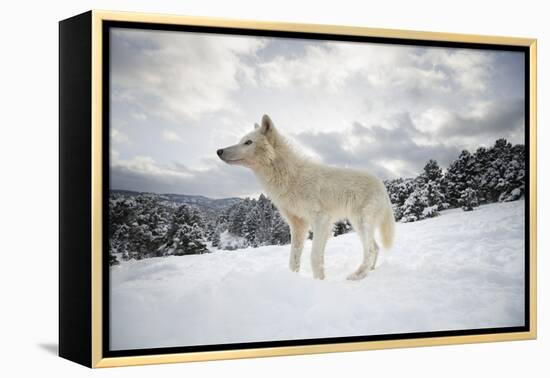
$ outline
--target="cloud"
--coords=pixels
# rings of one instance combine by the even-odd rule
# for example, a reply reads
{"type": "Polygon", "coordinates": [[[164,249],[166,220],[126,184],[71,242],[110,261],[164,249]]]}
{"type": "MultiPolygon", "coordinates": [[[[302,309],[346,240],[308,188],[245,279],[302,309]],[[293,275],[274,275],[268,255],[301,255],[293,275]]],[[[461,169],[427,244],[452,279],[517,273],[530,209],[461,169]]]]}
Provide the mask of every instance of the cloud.
{"type": "Polygon", "coordinates": [[[407,112],[393,118],[391,128],[376,125],[367,127],[357,121],[344,132],[339,133],[335,132],[301,133],[296,136],[299,141],[312,149],[325,163],[334,165],[351,167],[361,169],[366,169],[384,179],[402,176],[408,177],[415,176],[420,172],[424,164],[431,158],[438,160],[442,165],[446,165],[458,155],[459,149],[455,146],[447,146],[442,143],[423,144],[418,142],[425,134],[416,127],[407,112]]]}
{"type": "Polygon", "coordinates": [[[453,90],[474,91],[484,91],[491,76],[492,55],[482,51],[465,49],[421,48],[413,46],[385,45],[363,43],[320,42],[316,44],[306,45],[302,53],[285,56],[280,55],[258,65],[259,77],[263,85],[281,89],[294,86],[319,87],[329,91],[344,90],[349,81],[359,79],[370,87],[378,89],[389,89],[407,92],[417,90],[449,93],[453,90]]]}
{"type": "Polygon", "coordinates": [[[482,103],[480,109],[469,114],[462,114],[454,112],[448,113],[447,120],[440,126],[440,135],[443,137],[457,137],[461,138],[468,137],[489,136],[500,135],[505,136],[519,129],[523,129],[525,120],[525,103],[523,99],[510,100],[495,102],[482,103]]]}
{"type": "Polygon", "coordinates": [[[305,45],[303,53],[285,56],[275,56],[272,60],[258,64],[259,75],[262,85],[281,89],[294,86],[305,87],[321,87],[329,91],[338,91],[344,88],[348,80],[352,79],[356,75],[362,75],[372,85],[377,85],[384,81],[384,76],[381,71],[386,64],[391,61],[398,61],[399,57],[406,56],[405,50],[367,44],[362,44],[358,50],[358,44],[348,43],[319,42],[315,44],[305,45]]]}
{"type": "Polygon", "coordinates": [[[129,160],[122,160],[115,156],[111,163],[111,189],[122,189],[161,193],[177,193],[202,195],[214,198],[223,198],[237,196],[254,196],[262,191],[253,173],[244,167],[229,166],[218,161],[208,169],[200,170],[191,169],[182,163],[174,162],[162,164],[149,157],[136,157],[129,160]]]}
{"type": "Polygon", "coordinates": [[[128,142],[129,139],[127,135],[124,133],[115,128],[111,128],[110,139],[115,143],[124,143],[128,142]]]}
{"type": "Polygon", "coordinates": [[[162,134],[162,136],[165,140],[173,142],[181,142],[183,141],[181,137],[176,133],[172,131],[168,130],[164,130],[162,134]]]}
{"type": "Polygon", "coordinates": [[[429,48],[416,55],[415,59],[417,65],[441,72],[454,84],[454,88],[470,93],[482,92],[488,89],[488,85],[494,72],[493,67],[495,57],[494,53],[490,53],[482,50],[462,49],[436,48],[429,48]]]}
{"type": "Polygon", "coordinates": [[[246,58],[253,58],[257,50],[264,45],[263,40],[256,38],[245,38],[237,36],[218,36],[214,38],[207,34],[127,29],[115,29],[111,33],[111,56],[112,102],[130,102],[140,108],[139,117],[147,117],[150,111],[167,118],[175,119],[179,117],[195,119],[206,113],[223,110],[234,112],[238,110],[238,104],[231,100],[231,94],[239,89],[242,82],[253,83],[254,79],[250,65],[245,62],[246,58]]]}
{"type": "Polygon", "coordinates": [[[133,172],[139,175],[161,178],[169,180],[173,178],[184,178],[192,176],[188,171],[174,168],[168,165],[161,165],[156,163],[154,159],[148,156],[135,156],[134,158],[127,160],[120,159],[119,155],[114,155],[111,164],[111,168],[119,168],[124,170],[133,172]]]}

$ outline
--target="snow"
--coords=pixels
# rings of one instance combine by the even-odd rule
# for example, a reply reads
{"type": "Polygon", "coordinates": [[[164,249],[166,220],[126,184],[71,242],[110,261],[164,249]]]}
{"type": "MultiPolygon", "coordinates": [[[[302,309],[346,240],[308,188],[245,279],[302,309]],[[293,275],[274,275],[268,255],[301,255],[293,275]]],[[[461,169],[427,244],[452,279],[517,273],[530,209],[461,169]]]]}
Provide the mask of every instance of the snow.
{"type": "Polygon", "coordinates": [[[344,278],[355,269],[360,261],[360,244],[354,232],[329,239],[325,262],[326,280],[313,280],[309,260],[310,240],[306,244],[300,273],[291,273],[288,268],[289,246],[271,246],[210,253],[201,255],[175,256],[127,261],[111,268],[111,346],[113,350],[160,347],[351,336],[494,327],[522,326],[524,318],[524,200],[486,205],[467,212],[457,209],[442,211],[438,217],[411,223],[397,223],[396,240],[393,250],[380,252],[377,268],[363,281],[348,281],[344,278]]]}
{"type": "Polygon", "coordinates": [[[427,218],[435,216],[438,212],[438,205],[435,205],[424,208],[422,211],[422,214],[424,218],[427,218]]]}
{"type": "Polygon", "coordinates": [[[233,235],[226,230],[220,234],[219,245],[220,249],[229,250],[234,250],[240,248],[247,245],[247,242],[245,238],[233,235]]]}

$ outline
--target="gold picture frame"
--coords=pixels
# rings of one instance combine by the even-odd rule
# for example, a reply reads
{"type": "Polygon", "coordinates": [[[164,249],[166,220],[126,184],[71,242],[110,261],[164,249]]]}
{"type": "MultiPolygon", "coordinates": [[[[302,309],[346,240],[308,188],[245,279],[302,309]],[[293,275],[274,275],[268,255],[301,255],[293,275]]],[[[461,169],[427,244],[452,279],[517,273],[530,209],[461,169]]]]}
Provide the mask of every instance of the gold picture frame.
{"type": "Polygon", "coordinates": [[[91,367],[107,367],[274,356],[457,344],[535,339],[537,334],[536,259],[537,200],[536,129],[537,68],[536,63],[537,39],[370,28],[364,27],[268,22],[153,14],[117,12],[93,10],[60,23],[60,139],[61,190],[60,213],[60,356],[91,367]],[[529,269],[528,286],[529,319],[527,331],[495,333],[319,344],[243,349],[219,350],[178,353],[107,357],[103,353],[104,330],[103,325],[104,266],[103,241],[104,225],[103,186],[105,137],[102,125],[105,115],[103,111],[104,95],[104,26],[106,22],[124,22],[150,24],[180,25],[248,30],[382,38],[405,40],[523,47],[528,53],[529,114],[528,121],[529,140],[524,141],[529,147],[529,214],[528,257],[529,269]],[[82,168],[84,194],[78,187],[65,187],[65,180],[82,168]],[[70,153],[88,154],[90,166],[71,166],[70,153]],[[72,149],[66,144],[78,137],[89,149],[79,152],[72,149]],[[68,208],[81,199],[88,195],[79,216],[68,208]],[[80,64],[81,72],[68,73],[70,63],[80,64]],[[88,221],[74,222],[77,216],[87,217],[88,221]],[[75,257],[70,254],[81,251],[84,257],[75,257]],[[85,240],[78,239],[78,235],[87,235],[85,240]],[[74,113],[75,106],[83,111],[74,113]],[[75,130],[78,121],[81,131],[75,130]],[[75,302],[81,307],[74,310],[75,302]],[[74,91],[75,82],[80,86],[74,91]],[[82,121],[90,125],[82,127],[82,121]],[[68,233],[75,234],[71,240],[68,233]],[[89,68],[89,76],[84,75],[89,68]]]}

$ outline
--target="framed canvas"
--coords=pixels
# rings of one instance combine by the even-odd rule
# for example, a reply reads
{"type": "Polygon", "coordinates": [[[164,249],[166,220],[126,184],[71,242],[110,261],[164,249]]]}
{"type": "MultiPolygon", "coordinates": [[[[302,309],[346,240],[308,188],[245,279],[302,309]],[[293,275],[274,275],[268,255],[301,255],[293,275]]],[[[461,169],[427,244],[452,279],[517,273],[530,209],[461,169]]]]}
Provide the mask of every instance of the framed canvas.
{"type": "Polygon", "coordinates": [[[60,22],[59,78],[60,184],[59,355],[88,367],[100,367],[528,339],[536,338],[536,40],[532,39],[319,25],[242,21],[179,16],[91,11],[60,22]]]}

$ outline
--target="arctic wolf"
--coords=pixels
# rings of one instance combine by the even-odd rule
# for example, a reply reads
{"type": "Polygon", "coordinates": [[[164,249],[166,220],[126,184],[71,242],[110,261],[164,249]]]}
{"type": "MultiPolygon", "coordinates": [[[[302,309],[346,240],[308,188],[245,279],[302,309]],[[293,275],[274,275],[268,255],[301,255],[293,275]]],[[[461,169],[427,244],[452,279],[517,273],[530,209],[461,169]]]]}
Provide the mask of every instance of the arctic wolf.
{"type": "Polygon", "coordinates": [[[306,237],[310,228],[313,233],[311,260],[313,276],[318,279],[324,279],[324,250],[334,222],[343,219],[348,219],[362,242],[363,261],[355,272],[348,276],[348,279],[357,280],[366,277],[368,271],[374,269],[379,249],[374,237],[375,230],[379,230],[383,247],[390,249],[394,238],[394,216],[387,192],[382,182],[371,174],[361,171],[327,166],[308,160],[295,151],[278,131],[269,116],[263,115],[260,125],[256,124],[254,131],[247,134],[237,144],[217,150],[217,154],[225,163],[244,166],[253,171],[263,186],[267,194],[289,225],[291,233],[291,248],[289,266],[292,271],[299,272],[301,255],[306,237]]]}

